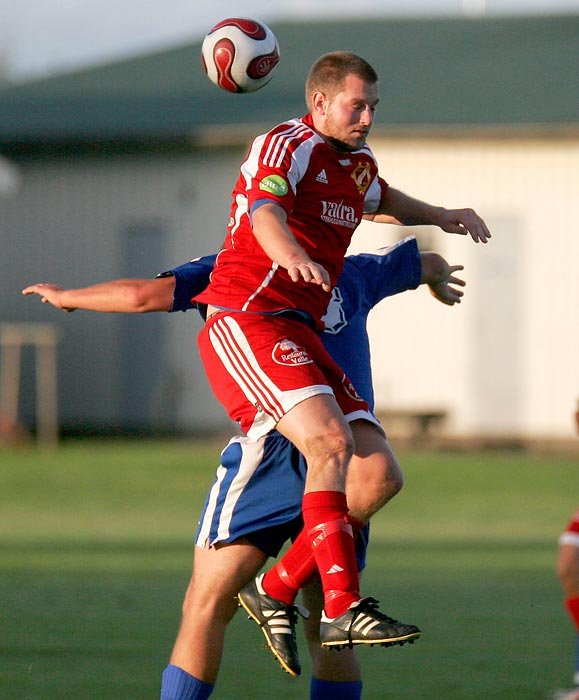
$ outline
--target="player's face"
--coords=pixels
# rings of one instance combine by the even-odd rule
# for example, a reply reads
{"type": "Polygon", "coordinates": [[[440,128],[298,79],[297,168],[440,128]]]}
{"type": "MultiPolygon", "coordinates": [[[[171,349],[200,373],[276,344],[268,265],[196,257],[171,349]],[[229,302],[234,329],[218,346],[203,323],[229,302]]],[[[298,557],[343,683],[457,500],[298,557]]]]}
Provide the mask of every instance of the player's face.
{"type": "Polygon", "coordinates": [[[357,150],[364,146],[373,122],[375,112],[379,99],[379,89],[377,83],[368,83],[354,75],[348,75],[344,81],[341,91],[327,101],[325,117],[322,128],[322,132],[337,148],[349,151],[357,150]]]}

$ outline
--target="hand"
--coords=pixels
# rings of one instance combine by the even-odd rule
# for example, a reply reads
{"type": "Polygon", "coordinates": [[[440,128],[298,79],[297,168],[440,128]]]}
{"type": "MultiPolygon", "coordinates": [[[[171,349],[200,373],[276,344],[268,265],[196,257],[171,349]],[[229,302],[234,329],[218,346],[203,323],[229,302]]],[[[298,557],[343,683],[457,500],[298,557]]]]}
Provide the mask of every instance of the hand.
{"type": "Polygon", "coordinates": [[[491,234],[484,220],[472,209],[463,209],[443,210],[441,215],[440,228],[446,232],[464,235],[469,234],[475,242],[487,243],[491,236],[491,234]]]}
{"type": "Polygon", "coordinates": [[[461,289],[457,289],[449,285],[457,285],[462,288],[466,285],[465,281],[458,277],[454,276],[454,273],[465,268],[461,265],[456,265],[452,266],[448,266],[440,280],[429,284],[429,288],[431,293],[436,299],[445,304],[451,306],[457,303],[460,303],[464,293],[461,289]]]}
{"type": "Polygon", "coordinates": [[[330,279],[328,274],[324,267],[310,260],[308,261],[296,262],[291,264],[287,267],[287,271],[292,281],[297,282],[302,280],[306,282],[320,285],[324,291],[329,292],[331,291],[330,279]]]}
{"type": "Polygon", "coordinates": [[[49,303],[58,308],[60,308],[67,312],[71,312],[77,310],[73,307],[68,307],[62,306],[61,299],[61,295],[64,289],[58,285],[47,283],[38,283],[40,284],[31,285],[22,290],[22,295],[27,295],[36,294],[42,297],[42,303],[49,303]]]}

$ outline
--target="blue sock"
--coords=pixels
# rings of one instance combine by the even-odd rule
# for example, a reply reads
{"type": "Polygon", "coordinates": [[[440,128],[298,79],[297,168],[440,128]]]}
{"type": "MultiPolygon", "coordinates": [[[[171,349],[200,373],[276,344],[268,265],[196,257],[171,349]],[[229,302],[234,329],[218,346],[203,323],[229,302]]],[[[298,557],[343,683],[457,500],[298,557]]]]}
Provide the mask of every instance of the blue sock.
{"type": "Polygon", "coordinates": [[[362,681],[350,682],[339,682],[325,681],[312,677],[310,687],[310,700],[361,700],[362,685],[362,681]]]}
{"type": "Polygon", "coordinates": [[[214,685],[202,682],[175,665],[168,665],[164,672],[162,677],[161,700],[207,700],[213,691],[214,685]]]}

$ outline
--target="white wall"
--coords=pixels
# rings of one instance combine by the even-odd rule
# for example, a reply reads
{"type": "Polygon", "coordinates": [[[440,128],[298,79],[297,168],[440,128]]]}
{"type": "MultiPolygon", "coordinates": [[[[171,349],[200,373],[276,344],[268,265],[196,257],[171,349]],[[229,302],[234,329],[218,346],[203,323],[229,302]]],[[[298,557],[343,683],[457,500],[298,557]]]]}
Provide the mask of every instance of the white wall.
{"type": "MultiPolygon", "coordinates": [[[[427,201],[451,207],[473,206],[488,222],[494,237],[486,246],[428,229],[425,233],[451,262],[465,264],[464,276],[468,284],[462,305],[451,309],[436,303],[424,289],[388,301],[376,310],[370,322],[378,406],[438,406],[450,409],[449,431],[462,435],[475,434],[569,437],[574,433],[571,418],[579,392],[579,284],[577,270],[579,239],[574,213],[579,189],[579,141],[551,139],[540,141],[472,140],[393,140],[372,144],[384,177],[394,186],[427,201]]],[[[356,236],[352,252],[388,244],[412,230],[366,223],[356,236]]]]}

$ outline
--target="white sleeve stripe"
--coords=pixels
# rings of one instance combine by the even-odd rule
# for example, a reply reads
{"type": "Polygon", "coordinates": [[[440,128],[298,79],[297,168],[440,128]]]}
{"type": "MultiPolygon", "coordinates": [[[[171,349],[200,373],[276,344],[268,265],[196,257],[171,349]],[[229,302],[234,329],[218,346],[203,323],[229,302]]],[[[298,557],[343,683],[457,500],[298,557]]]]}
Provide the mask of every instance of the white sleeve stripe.
{"type": "Polygon", "coordinates": [[[306,132],[311,132],[310,128],[300,123],[301,124],[292,124],[290,128],[272,137],[263,158],[263,164],[269,167],[275,168],[280,167],[289,148],[295,140],[300,139],[306,132]]]}

